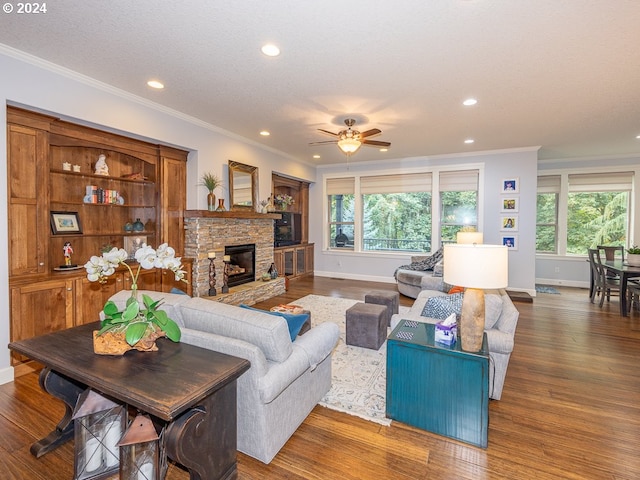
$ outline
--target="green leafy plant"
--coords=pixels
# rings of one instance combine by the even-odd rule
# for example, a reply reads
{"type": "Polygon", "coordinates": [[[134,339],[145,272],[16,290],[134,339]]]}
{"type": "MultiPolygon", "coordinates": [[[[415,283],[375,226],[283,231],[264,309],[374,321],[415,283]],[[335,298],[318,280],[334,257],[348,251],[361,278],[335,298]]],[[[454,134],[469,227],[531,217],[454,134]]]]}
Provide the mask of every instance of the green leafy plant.
{"type": "Polygon", "coordinates": [[[222,182],[219,177],[209,172],[207,172],[201,177],[201,181],[198,186],[205,186],[211,194],[218,187],[222,186],[222,182]]]}
{"type": "Polygon", "coordinates": [[[636,246],[638,245],[633,245],[633,246],[627,249],[627,253],[630,254],[640,254],[640,247],[636,246]]]}
{"type": "Polygon", "coordinates": [[[99,336],[108,331],[124,331],[126,340],[128,344],[133,346],[145,336],[149,328],[165,332],[167,338],[178,343],[181,337],[181,332],[179,326],[162,310],[157,309],[162,304],[162,300],[155,301],[147,295],[142,294],[143,305],[147,308],[140,308],[140,302],[132,296],[127,301],[125,311],[119,311],[117,305],[112,301],[108,301],[105,305],[103,310],[105,318],[101,323],[101,328],[98,334],[99,336]]]}
{"type": "Polygon", "coordinates": [[[107,301],[103,309],[105,317],[101,324],[101,328],[98,335],[102,335],[106,332],[124,332],[127,343],[132,346],[151,333],[157,333],[160,329],[171,341],[178,342],[182,334],[177,324],[167,316],[166,312],[157,308],[162,304],[162,300],[155,301],[147,295],[142,294],[142,305],[138,298],[137,283],[141,269],[161,268],[171,270],[177,280],[187,282],[184,278],[185,273],[181,268],[181,257],[175,258],[175,250],[165,243],[159,246],[157,250],[145,244],[135,252],[137,268],[134,264],[135,273],[128,261],[128,253],[123,249],[114,248],[100,256],[92,256],[84,266],[87,272],[88,281],[107,282],[107,277],[113,274],[118,266],[125,266],[131,277],[131,297],[127,300],[125,309],[121,312],[113,301],[107,301]]]}

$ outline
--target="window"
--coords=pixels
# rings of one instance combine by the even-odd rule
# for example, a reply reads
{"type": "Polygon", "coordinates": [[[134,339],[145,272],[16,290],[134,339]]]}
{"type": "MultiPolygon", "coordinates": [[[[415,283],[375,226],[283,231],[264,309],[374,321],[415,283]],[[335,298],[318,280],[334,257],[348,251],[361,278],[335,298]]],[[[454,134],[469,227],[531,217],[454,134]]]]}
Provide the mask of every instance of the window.
{"type": "Polygon", "coordinates": [[[542,176],[538,177],[536,240],[536,253],[555,253],[561,255],[586,255],[587,250],[598,245],[627,245],[629,222],[631,211],[630,202],[633,179],[633,172],[605,172],[599,173],[565,174],[542,176]]]}
{"type": "Polygon", "coordinates": [[[329,205],[329,246],[332,248],[349,248],[353,249],[354,243],[354,220],[355,204],[354,200],[355,178],[336,178],[327,180],[327,190],[329,205]]]}
{"type": "Polygon", "coordinates": [[[457,232],[464,227],[477,227],[478,221],[477,203],[478,195],[478,171],[473,169],[468,171],[453,171],[440,173],[440,196],[441,208],[440,231],[441,243],[455,243],[457,232]]]}
{"type": "Polygon", "coordinates": [[[560,190],[560,181],[561,177],[557,175],[545,176],[538,177],[536,221],[536,252],[541,253],[554,254],[558,252],[558,246],[557,242],[558,234],[557,222],[558,214],[558,197],[560,190]]]}
{"type": "Polygon", "coordinates": [[[396,251],[429,252],[431,247],[431,173],[405,174],[362,177],[360,181],[360,189],[362,196],[363,219],[362,226],[362,251],[396,251]]]}
{"type": "Polygon", "coordinates": [[[625,245],[628,237],[629,211],[629,201],[633,175],[627,172],[617,173],[582,174],[568,175],[567,234],[567,242],[566,253],[584,255],[589,248],[594,248],[598,245],[625,245]]]}

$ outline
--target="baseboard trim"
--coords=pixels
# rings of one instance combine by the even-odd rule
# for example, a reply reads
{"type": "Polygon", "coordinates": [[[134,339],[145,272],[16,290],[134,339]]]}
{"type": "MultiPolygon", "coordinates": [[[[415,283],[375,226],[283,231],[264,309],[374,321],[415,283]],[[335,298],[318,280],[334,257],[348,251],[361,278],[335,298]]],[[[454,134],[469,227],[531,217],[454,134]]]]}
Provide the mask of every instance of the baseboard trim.
{"type": "Polygon", "coordinates": [[[11,367],[7,367],[0,370],[0,385],[2,385],[8,383],[13,382],[15,378],[14,375],[14,368],[10,366],[11,367]]]}

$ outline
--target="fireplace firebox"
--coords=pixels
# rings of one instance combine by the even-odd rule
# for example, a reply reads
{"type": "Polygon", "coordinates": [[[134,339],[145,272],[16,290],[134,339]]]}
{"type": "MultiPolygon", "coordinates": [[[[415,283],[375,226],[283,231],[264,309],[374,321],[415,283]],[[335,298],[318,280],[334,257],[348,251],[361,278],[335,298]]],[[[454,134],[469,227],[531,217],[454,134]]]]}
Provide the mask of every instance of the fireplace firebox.
{"type": "Polygon", "coordinates": [[[230,258],[228,274],[228,286],[232,287],[255,281],[255,244],[246,244],[244,245],[225,246],[225,255],[228,255],[230,258]]]}

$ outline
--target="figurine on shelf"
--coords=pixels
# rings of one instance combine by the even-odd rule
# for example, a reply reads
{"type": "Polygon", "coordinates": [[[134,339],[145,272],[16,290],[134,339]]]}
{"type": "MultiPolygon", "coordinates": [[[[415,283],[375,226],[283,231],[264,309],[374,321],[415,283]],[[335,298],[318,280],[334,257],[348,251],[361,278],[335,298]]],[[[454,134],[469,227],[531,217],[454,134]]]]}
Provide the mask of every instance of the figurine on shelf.
{"type": "Polygon", "coordinates": [[[76,266],[78,265],[73,265],[71,262],[71,256],[73,253],[73,249],[71,245],[71,242],[66,242],[63,246],[63,256],[64,254],[65,263],[63,267],[67,268],[71,268],[76,266]]]}
{"type": "Polygon", "coordinates": [[[109,176],[109,170],[108,166],[106,162],[106,157],[104,154],[100,154],[97,161],[96,160],[95,168],[95,172],[94,172],[96,175],[109,176]]]}

